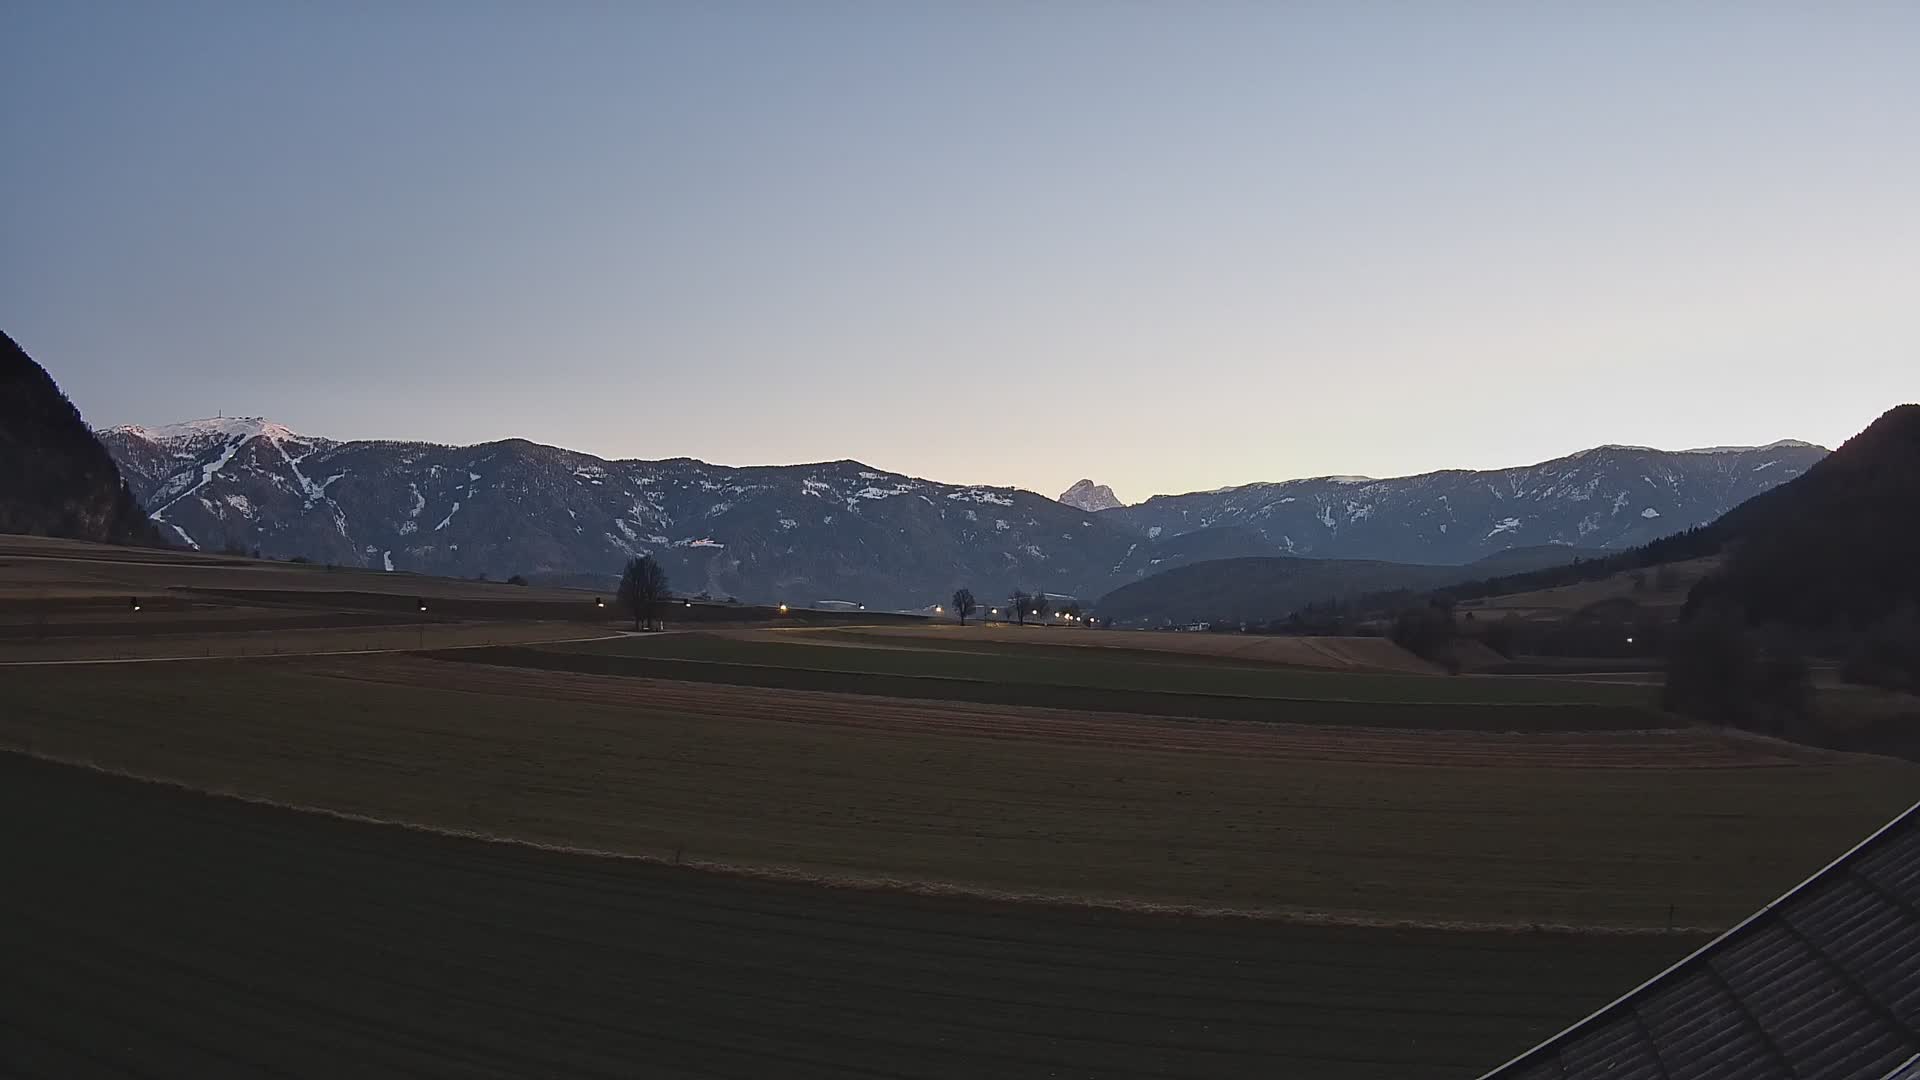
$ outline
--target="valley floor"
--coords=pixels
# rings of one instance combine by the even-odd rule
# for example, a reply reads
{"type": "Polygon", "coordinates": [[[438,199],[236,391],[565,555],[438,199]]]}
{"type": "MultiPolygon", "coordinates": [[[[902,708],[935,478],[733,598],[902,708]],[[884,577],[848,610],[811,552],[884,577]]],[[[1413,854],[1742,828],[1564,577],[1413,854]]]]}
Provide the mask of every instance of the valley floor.
{"type": "Polygon", "coordinates": [[[157,587],[175,568],[21,558],[7,573],[32,576],[0,609],[20,653],[164,649],[211,635],[217,657],[167,662],[0,667],[0,1074],[364,1074],[758,1076],[1474,1076],[1605,1002],[1793,885],[1920,796],[1920,765],[1673,725],[1643,686],[1547,678],[1443,677],[1365,668],[1349,649],[1333,665],[1285,666],[1212,635],[855,628],[599,637],[615,629],[571,598],[461,582],[433,585],[434,612],[468,607],[421,634],[412,591],[231,589],[235,569],[194,559],[184,572],[222,574],[135,615],[114,600],[129,574],[157,587]],[[275,638],[305,632],[407,652],[276,658],[275,638]],[[39,613],[54,588],[73,591],[42,640],[39,613]]]}

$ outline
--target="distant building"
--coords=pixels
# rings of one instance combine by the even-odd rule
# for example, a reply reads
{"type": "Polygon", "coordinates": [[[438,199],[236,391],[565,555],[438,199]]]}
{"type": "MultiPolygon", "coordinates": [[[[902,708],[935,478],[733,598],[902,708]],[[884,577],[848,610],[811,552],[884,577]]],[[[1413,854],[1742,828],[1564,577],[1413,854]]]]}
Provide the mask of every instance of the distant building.
{"type": "Polygon", "coordinates": [[[852,601],[838,600],[820,600],[811,605],[815,610],[832,611],[852,611],[865,610],[865,605],[852,601]]]}

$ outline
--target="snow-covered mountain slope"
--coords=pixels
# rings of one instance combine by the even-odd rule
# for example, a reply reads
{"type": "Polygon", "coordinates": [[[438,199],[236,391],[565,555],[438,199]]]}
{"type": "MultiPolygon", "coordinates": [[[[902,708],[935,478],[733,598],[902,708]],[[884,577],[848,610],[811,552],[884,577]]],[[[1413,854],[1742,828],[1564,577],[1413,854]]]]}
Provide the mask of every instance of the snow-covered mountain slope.
{"type": "Polygon", "coordinates": [[[1089,479],[1081,479],[1060,496],[1057,501],[1080,510],[1091,512],[1120,508],[1123,504],[1108,485],[1096,485],[1089,479]]]}
{"type": "Polygon", "coordinates": [[[648,552],[662,559],[677,591],[764,600],[850,599],[877,608],[917,608],[944,602],[962,584],[989,598],[1017,587],[1062,592],[1107,587],[1136,538],[1092,515],[1017,489],[939,484],[848,462],[732,469],[691,460],[613,461],[519,440],[463,447],[391,442],[337,442],[300,435],[266,420],[219,420],[155,428],[123,427],[100,434],[169,538],[205,548],[235,547],[332,563],[463,576],[524,574],[541,580],[610,587],[629,556],[648,552]]]}
{"type": "Polygon", "coordinates": [[[1099,515],[1151,538],[1230,525],[1254,530],[1279,554],[1449,564],[1466,563],[1506,548],[1553,544],[1609,549],[1629,547],[1711,521],[1752,496],[1798,476],[1828,451],[1807,443],[1788,441],[1763,447],[1676,451],[1608,445],[1527,467],[1487,471],[1445,471],[1400,478],[1329,477],[1260,484],[1164,497],[1099,515]]]}
{"type": "Polygon", "coordinates": [[[1018,489],[941,484],[846,461],[733,469],[690,460],[609,460],[521,440],[457,447],[411,442],[339,441],[303,435],[262,419],[221,418],[155,428],[121,427],[99,433],[135,492],[171,541],[216,550],[229,547],[338,564],[459,576],[523,574],[538,580],[609,588],[629,556],[649,552],[664,561],[677,591],[769,601],[854,600],[875,608],[919,608],[941,603],[963,584],[985,600],[1017,587],[1094,598],[1132,581],[1197,561],[1254,555],[1293,554],[1461,564],[1508,547],[1561,543],[1587,548],[1623,546],[1707,520],[1752,493],[1796,475],[1823,451],[1803,446],[1692,455],[1604,448],[1526,469],[1444,473],[1394,480],[1320,479],[1156,498],[1138,506],[1089,512],[1018,489]]]}

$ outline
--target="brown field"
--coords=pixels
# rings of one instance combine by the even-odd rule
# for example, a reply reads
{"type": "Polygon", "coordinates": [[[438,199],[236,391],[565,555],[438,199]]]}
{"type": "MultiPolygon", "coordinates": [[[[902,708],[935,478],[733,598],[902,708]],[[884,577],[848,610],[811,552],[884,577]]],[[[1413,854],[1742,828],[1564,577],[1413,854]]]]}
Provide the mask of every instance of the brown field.
{"type": "Polygon", "coordinates": [[[1691,587],[1718,567],[1719,556],[1669,564],[1678,577],[1678,587],[1666,592],[1654,590],[1655,568],[1618,573],[1602,579],[1563,586],[1460,602],[1457,607],[1460,612],[1474,611],[1484,618],[1512,615],[1524,618],[1558,618],[1606,600],[1629,599],[1641,607],[1657,612],[1674,613],[1682,606],[1691,587]],[[1640,592],[1634,589],[1632,579],[1634,573],[1643,574],[1648,586],[1640,592]]]}
{"type": "Polygon", "coordinates": [[[0,819],[34,825],[0,830],[0,956],[0,1062],[11,1076],[385,1076],[396,1075],[781,1078],[1207,1078],[1296,1075],[1339,1080],[1472,1076],[1684,953],[1699,939],[1368,929],[1027,906],[760,881],[447,837],[241,803],[0,755],[0,819]]]}
{"type": "Polygon", "coordinates": [[[1913,798],[1920,768],[1699,733],[1509,736],[1445,732],[1420,734],[1184,721],[558,674],[438,660],[372,657],[0,670],[0,745],[264,799],[546,842],[728,866],[773,869],[848,881],[908,880],[994,894],[1423,923],[1664,927],[1725,925],[1777,893],[1913,798]]]}
{"type": "Polygon", "coordinates": [[[317,627],[237,620],[233,629],[225,632],[189,632],[148,635],[112,635],[24,640],[0,639],[0,667],[69,662],[126,660],[132,661],[313,655],[429,649],[448,649],[507,644],[533,644],[572,641],[612,635],[612,631],[559,622],[449,622],[332,627],[317,627]]]}
{"type": "Polygon", "coordinates": [[[591,600],[591,594],[576,590],[527,587],[352,568],[261,560],[180,550],[119,547],[43,537],[0,535],[0,600],[103,598],[118,600],[129,594],[157,594],[175,590],[236,589],[269,592],[358,592],[410,597],[501,597],[558,601],[591,600]]]}
{"type": "Polygon", "coordinates": [[[886,640],[904,645],[939,646],[1022,643],[1164,653],[1182,656],[1231,659],[1236,661],[1341,670],[1368,670],[1438,675],[1440,669],[1382,638],[1356,637],[1279,637],[1226,634],[1087,630],[1053,626],[1020,627],[996,623],[990,624],[869,627],[813,631],[768,630],[757,633],[786,636],[798,641],[832,643],[838,635],[854,635],[866,644],[886,640]]]}

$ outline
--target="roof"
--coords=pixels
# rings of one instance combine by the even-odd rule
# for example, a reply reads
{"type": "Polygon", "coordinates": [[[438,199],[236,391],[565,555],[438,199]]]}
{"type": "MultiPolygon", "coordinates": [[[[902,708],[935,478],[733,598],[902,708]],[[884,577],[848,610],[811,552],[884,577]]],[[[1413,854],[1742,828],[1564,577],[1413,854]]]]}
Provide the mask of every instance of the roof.
{"type": "Polygon", "coordinates": [[[1487,1074],[1484,1080],[1707,1080],[1713,1078],[1776,1080],[1920,1080],[1920,805],[1914,806],[1796,888],[1653,979],[1513,1061],[1487,1074]]]}

